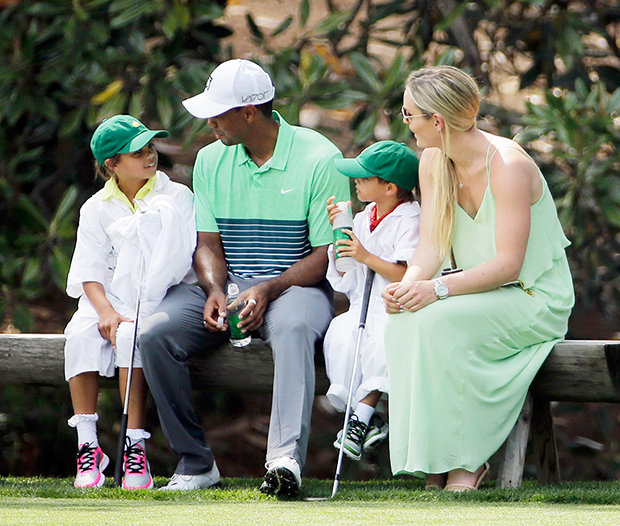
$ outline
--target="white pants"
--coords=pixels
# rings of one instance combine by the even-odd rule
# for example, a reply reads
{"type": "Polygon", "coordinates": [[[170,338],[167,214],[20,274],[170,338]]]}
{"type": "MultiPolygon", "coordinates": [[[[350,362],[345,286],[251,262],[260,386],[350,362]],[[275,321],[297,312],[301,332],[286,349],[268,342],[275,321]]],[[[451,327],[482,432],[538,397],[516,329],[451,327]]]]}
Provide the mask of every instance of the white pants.
{"type": "MultiPolygon", "coordinates": [[[[83,295],[79,300],[78,309],[74,314],[65,329],[66,342],[65,347],[65,377],[67,381],[74,376],[87,372],[98,372],[100,376],[113,377],[115,367],[127,368],[129,364],[135,323],[124,322],[119,325],[116,336],[117,348],[113,348],[111,342],[103,338],[98,330],[99,316],[87,296],[83,295]]],[[[125,307],[113,297],[108,297],[115,310],[131,320],[136,314],[125,307]]],[[[142,368],[141,354],[136,347],[133,367],[142,368]]]]}
{"type": "MultiPolygon", "coordinates": [[[[359,327],[360,307],[357,306],[333,319],[324,340],[324,354],[327,374],[331,384],[326,396],[334,408],[341,412],[345,412],[353,368],[359,327]]],[[[352,409],[356,408],[358,403],[375,390],[388,394],[388,382],[386,361],[383,340],[383,332],[386,315],[383,309],[371,309],[368,314],[366,328],[361,340],[360,351],[357,374],[353,382],[352,409]]]]}

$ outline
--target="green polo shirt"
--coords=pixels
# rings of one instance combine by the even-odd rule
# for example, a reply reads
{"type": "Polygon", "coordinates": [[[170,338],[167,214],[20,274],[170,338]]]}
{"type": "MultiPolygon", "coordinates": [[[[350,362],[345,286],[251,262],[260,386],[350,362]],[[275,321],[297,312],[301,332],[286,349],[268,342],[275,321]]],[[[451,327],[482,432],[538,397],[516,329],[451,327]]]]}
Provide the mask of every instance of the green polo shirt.
{"type": "Polygon", "coordinates": [[[220,232],[229,270],[240,277],[272,277],[280,274],[296,262],[310,254],[312,247],[326,245],[332,242],[332,229],[327,219],[326,202],[334,194],[337,201],[350,199],[348,178],[342,176],[335,168],[333,159],[343,157],[337,147],[326,138],[314,130],[290,125],[275,111],[273,116],[280,124],[273,158],[259,168],[242,145],[226,146],[218,141],[205,147],[198,153],[193,172],[193,188],[195,195],[197,226],[198,232],[220,232]]]}

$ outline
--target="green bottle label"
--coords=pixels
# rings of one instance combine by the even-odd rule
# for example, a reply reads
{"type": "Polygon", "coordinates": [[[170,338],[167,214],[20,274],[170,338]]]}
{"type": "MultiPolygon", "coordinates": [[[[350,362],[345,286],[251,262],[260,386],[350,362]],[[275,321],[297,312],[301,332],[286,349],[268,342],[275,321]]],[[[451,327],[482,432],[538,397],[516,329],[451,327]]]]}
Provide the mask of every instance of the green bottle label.
{"type": "Polygon", "coordinates": [[[241,332],[241,329],[236,326],[239,322],[239,313],[232,313],[227,315],[228,324],[230,333],[232,339],[242,339],[246,338],[249,334],[241,332]]]}
{"type": "Polygon", "coordinates": [[[338,245],[336,244],[338,240],[342,240],[344,239],[351,240],[350,236],[343,232],[344,229],[352,229],[349,227],[338,227],[333,230],[334,240],[334,256],[336,260],[341,257],[336,250],[338,245]]]}

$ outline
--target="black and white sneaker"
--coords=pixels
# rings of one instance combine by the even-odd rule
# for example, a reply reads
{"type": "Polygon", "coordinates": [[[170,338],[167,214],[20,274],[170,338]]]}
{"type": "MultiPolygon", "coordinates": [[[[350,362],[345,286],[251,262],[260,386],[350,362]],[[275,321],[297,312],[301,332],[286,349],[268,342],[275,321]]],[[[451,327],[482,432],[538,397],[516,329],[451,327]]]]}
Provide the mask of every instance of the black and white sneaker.
{"type": "Polygon", "coordinates": [[[384,423],[378,415],[374,414],[370,422],[369,428],[366,434],[363,445],[363,451],[365,451],[374,448],[388,436],[389,428],[388,424],[384,423]]]}
{"type": "Polygon", "coordinates": [[[297,495],[302,483],[300,467],[296,460],[291,457],[282,457],[266,464],[267,472],[259,490],[263,493],[270,495],[275,495],[281,497],[293,497],[297,495]]]}
{"type": "MultiPolygon", "coordinates": [[[[363,422],[359,421],[358,416],[354,413],[349,419],[347,427],[347,434],[344,442],[344,446],[343,450],[346,455],[352,459],[358,461],[361,459],[365,438],[369,430],[369,426],[363,422]]],[[[332,444],[336,449],[340,449],[343,431],[342,430],[338,433],[336,441],[332,444]]]]}

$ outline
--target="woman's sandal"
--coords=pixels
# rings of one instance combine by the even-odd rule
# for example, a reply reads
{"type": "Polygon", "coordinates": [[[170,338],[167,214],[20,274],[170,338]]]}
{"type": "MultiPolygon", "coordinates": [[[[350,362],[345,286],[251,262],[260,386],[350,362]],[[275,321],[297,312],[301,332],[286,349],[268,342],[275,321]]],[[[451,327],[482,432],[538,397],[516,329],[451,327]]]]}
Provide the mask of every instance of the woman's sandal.
{"type": "Polygon", "coordinates": [[[446,485],[444,489],[447,491],[456,492],[465,492],[476,491],[487,475],[489,471],[490,467],[489,463],[485,462],[483,469],[476,481],[475,485],[471,486],[471,485],[457,483],[446,485]]]}
{"type": "Polygon", "coordinates": [[[430,491],[443,490],[445,486],[447,479],[447,474],[437,474],[441,476],[442,480],[440,483],[432,482],[427,480],[425,487],[425,491],[430,491]]]}

